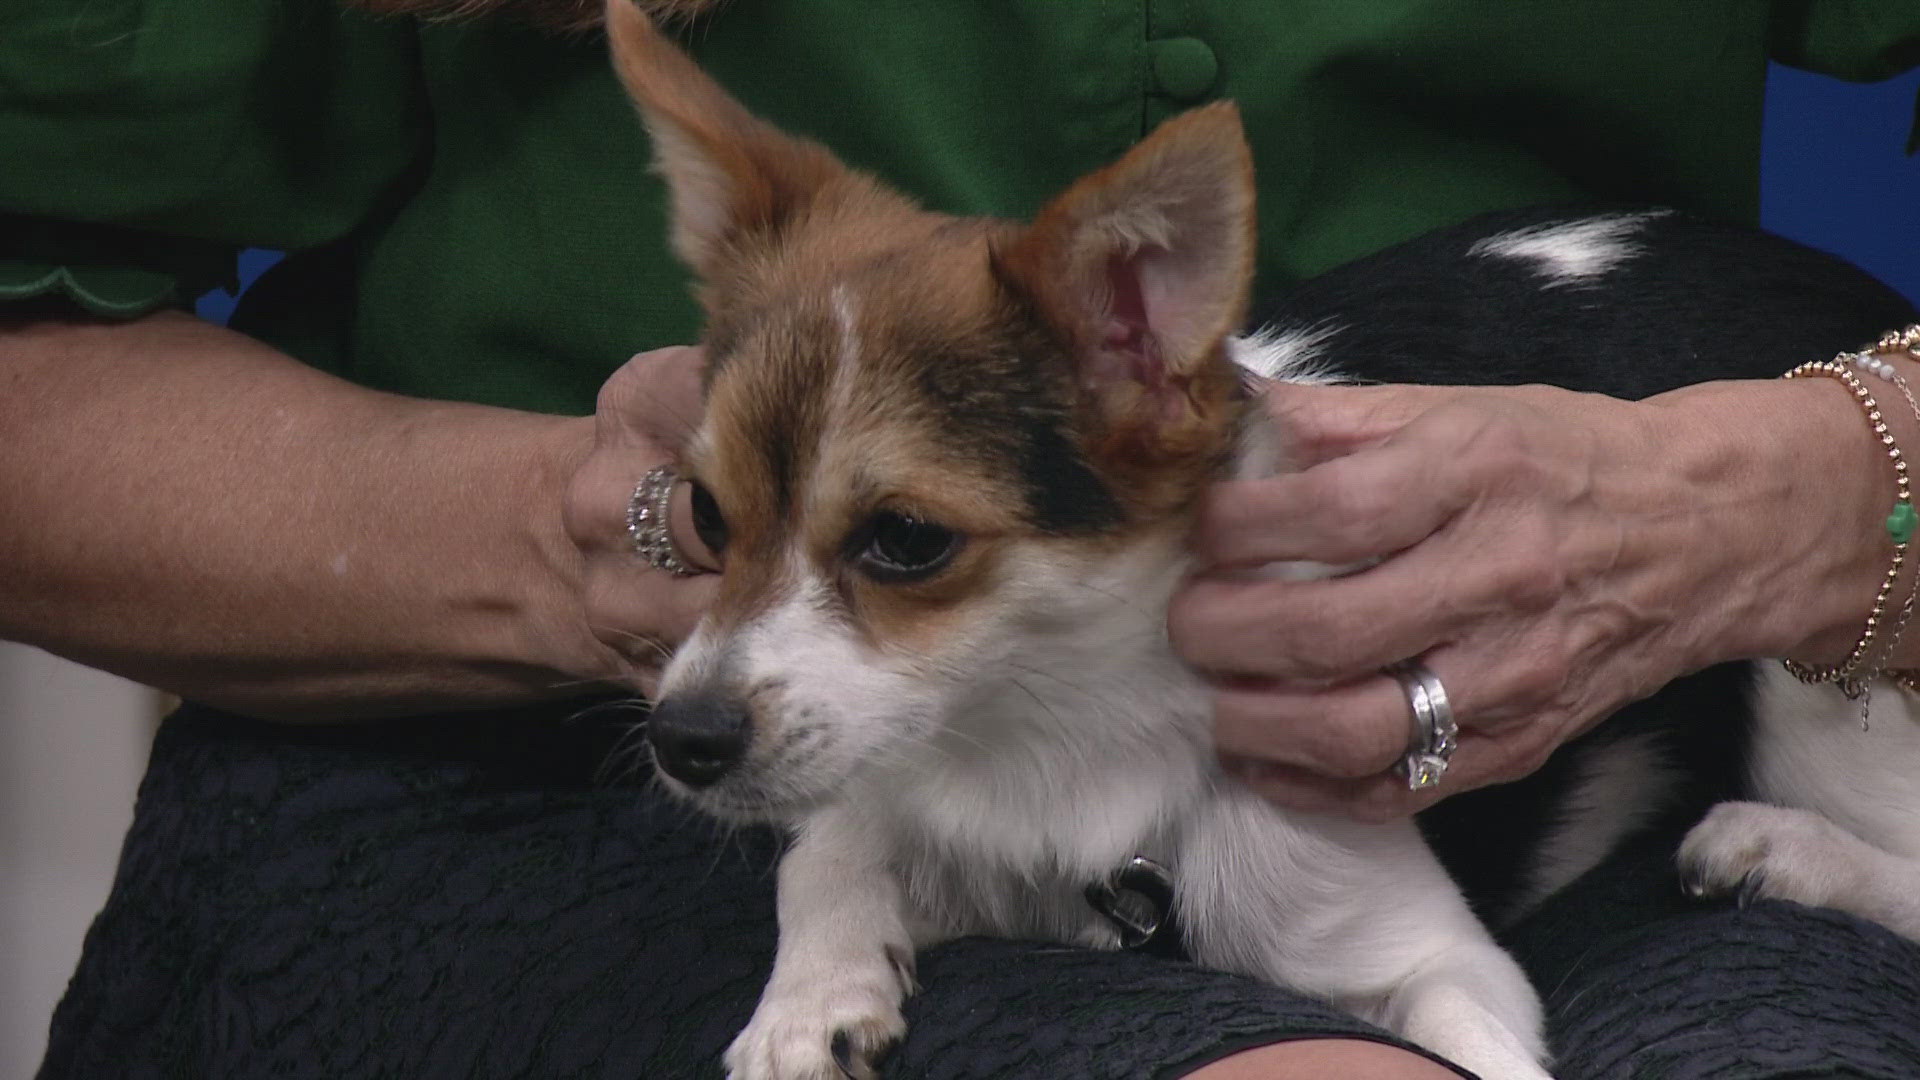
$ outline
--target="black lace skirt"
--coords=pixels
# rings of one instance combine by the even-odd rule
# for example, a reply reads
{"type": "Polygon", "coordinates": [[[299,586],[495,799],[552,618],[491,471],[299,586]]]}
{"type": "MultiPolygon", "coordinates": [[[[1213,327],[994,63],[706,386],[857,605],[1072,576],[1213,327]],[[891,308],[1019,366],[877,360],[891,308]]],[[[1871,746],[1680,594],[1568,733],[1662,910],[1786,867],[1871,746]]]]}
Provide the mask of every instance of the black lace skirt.
{"type": "MultiPolygon", "coordinates": [[[[42,1080],[140,1078],[675,1078],[719,1075],[718,1054],[748,1019],[772,959],[774,839],[760,831],[725,832],[634,782],[595,783],[618,732],[603,722],[503,713],[357,728],[278,728],[188,707],[162,728],[110,899],[91,931],[73,984],[56,1014],[42,1080]]],[[[1549,1002],[1561,1078],[1920,1077],[1920,948],[1860,920],[1769,902],[1744,910],[1688,904],[1673,883],[1670,837],[1651,838],[1592,875],[1510,935],[1549,1002]]],[[[923,954],[905,1042],[887,1058],[885,1076],[901,1078],[1170,1078],[1244,1046],[1321,1035],[1399,1041],[1314,1000],[1238,978],[1149,957],[970,939],[923,954]]]]}

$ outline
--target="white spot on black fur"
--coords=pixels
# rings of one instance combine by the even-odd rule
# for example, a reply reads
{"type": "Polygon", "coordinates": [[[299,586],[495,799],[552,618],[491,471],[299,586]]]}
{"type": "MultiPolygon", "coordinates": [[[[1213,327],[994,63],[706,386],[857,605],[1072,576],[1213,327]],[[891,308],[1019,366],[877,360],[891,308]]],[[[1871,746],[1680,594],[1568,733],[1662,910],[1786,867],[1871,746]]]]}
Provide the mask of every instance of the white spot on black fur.
{"type": "Polygon", "coordinates": [[[1329,345],[1342,328],[1328,321],[1311,325],[1270,325],[1228,340],[1229,355],[1239,368],[1263,379],[1296,383],[1321,384],[1341,381],[1329,357],[1329,345]]]}
{"type": "Polygon", "coordinates": [[[1584,284],[1602,276],[1621,263],[1638,255],[1643,248],[1633,237],[1647,222],[1669,212],[1660,210],[1597,216],[1568,222],[1550,223],[1486,237],[1470,247],[1468,255],[1530,261],[1535,272],[1548,280],[1544,288],[1584,284]]]}

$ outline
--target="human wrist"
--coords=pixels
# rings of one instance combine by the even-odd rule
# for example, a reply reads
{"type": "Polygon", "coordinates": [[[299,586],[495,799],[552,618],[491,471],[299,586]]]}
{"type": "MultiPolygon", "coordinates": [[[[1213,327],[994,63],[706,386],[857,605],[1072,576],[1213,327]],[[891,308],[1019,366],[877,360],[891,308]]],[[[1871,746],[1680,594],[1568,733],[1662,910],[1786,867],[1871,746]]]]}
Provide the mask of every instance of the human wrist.
{"type": "Polygon", "coordinates": [[[623,670],[622,658],[592,633],[584,602],[585,559],[564,528],[564,503],[570,480],[594,447],[593,417],[561,417],[500,411],[488,419],[489,432],[475,476],[492,470],[505,481],[498,489],[500,521],[509,522],[510,561],[521,569],[515,580],[498,582],[502,594],[475,607],[487,616],[473,621],[467,647],[478,663],[537,697],[573,695],[597,682],[617,681],[623,670]]]}

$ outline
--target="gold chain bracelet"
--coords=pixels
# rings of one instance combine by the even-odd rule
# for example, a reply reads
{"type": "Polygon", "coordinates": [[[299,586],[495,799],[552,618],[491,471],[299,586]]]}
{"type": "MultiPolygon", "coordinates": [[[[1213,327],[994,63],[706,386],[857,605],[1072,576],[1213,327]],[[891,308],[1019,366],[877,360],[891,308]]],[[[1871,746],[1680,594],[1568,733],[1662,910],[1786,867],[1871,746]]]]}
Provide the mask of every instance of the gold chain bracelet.
{"type": "MultiPolygon", "coordinates": [[[[1879,358],[1876,354],[1893,355],[1903,354],[1916,361],[1920,361],[1920,324],[1912,324],[1900,330],[1886,332],[1872,347],[1856,355],[1856,362],[1895,385],[1902,393],[1916,417],[1920,421],[1920,407],[1908,383],[1888,361],[1879,358]]],[[[1882,654],[1883,661],[1891,662],[1898,645],[1899,629],[1903,628],[1920,593],[1920,574],[1917,574],[1908,596],[1902,617],[1882,654]]],[[[1880,673],[1906,692],[1920,694],[1920,669],[1887,667],[1880,673]]]]}
{"type": "MultiPolygon", "coordinates": [[[[1784,377],[1828,376],[1845,384],[1865,413],[1873,433],[1879,439],[1893,465],[1897,490],[1895,504],[1884,525],[1894,546],[1892,563],[1881,581],[1859,640],[1838,665],[1811,665],[1784,659],[1786,670],[1805,683],[1834,682],[1849,699],[1863,699],[1862,724],[1867,724],[1867,699],[1873,677],[1884,675],[1909,692],[1920,693],[1920,669],[1891,669],[1868,663],[1876,658],[1873,646],[1887,616],[1887,604],[1907,559],[1907,552],[1919,518],[1914,508],[1906,459],[1897,445],[1873,395],[1853,369],[1858,367],[1897,387],[1918,422],[1920,405],[1907,381],[1880,354],[1905,354],[1920,361],[1920,323],[1883,335],[1874,345],[1856,352],[1842,352],[1832,360],[1806,363],[1786,373],[1784,377]]],[[[1886,634],[1876,659],[1890,662],[1920,595],[1920,575],[1916,575],[1886,634]]]]}
{"type": "Polygon", "coordinates": [[[1888,599],[1904,565],[1913,514],[1908,467],[1889,430],[1871,392],[1843,358],[1805,363],[1784,374],[1785,379],[1824,375],[1844,383],[1865,412],[1869,424],[1892,460],[1897,488],[1895,509],[1888,519],[1889,534],[1894,541],[1894,556],[1877,592],[1863,630],[1854,647],[1840,663],[1831,665],[1811,665],[1789,660],[1783,661],[1788,671],[1805,683],[1836,682],[1849,698],[1859,697],[1864,691],[1863,681],[1856,677],[1879,630],[1888,599]],[[1896,530],[1896,521],[1906,524],[1904,532],[1896,530]]]}

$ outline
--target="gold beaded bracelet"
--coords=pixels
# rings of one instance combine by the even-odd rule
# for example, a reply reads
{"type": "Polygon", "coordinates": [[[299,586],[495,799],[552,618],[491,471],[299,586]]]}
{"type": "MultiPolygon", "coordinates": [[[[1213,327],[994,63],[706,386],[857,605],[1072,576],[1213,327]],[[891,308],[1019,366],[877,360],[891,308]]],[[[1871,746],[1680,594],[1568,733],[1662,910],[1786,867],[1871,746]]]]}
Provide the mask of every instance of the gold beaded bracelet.
{"type": "MultiPolygon", "coordinates": [[[[1885,523],[1894,551],[1890,567],[1882,580],[1858,642],[1838,665],[1811,665],[1789,660],[1782,661],[1787,670],[1804,683],[1834,682],[1849,699],[1863,699],[1861,724],[1866,725],[1871,680],[1883,674],[1907,691],[1920,693],[1920,669],[1891,669],[1867,664],[1874,656],[1873,645],[1886,616],[1888,600],[1906,562],[1907,551],[1920,517],[1914,509],[1906,459],[1897,445],[1871,392],[1853,370],[1854,365],[1896,386],[1919,422],[1920,405],[1905,379],[1877,354],[1904,353],[1920,361],[1920,323],[1883,335],[1874,345],[1856,352],[1838,354],[1833,360],[1802,364],[1783,377],[1828,376],[1845,384],[1865,413],[1870,426],[1892,461],[1897,489],[1896,502],[1885,523]]],[[[1920,595],[1920,574],[1916,576],[1892,622],[1877,658],[1890,661],[1920,595]]]]}
{"type": "MultiPolygon", "coordinates": [[[[1910,359],[1920,362],[1920,324],[1912,324],[1900,330],[1887,332],[1869,349],[1864,350],[1855,357],[1857,363],[1892,383],[1900,390],[1916,417],[1920,421],[1920,405],[1908,383],[1889,362],[1878,358],[1876,354],[1897,355],[1903,353],[1910,359]]],[[[1908,596],[1902,615],[1882,655],[1882,660],[1891,661],[1898,646],[1899,632],[1920,596],[1920,574],[1917,574],[1908,596]]],[[[1920,669],[1886,667],[1880,673],[1906,692],[1920,694],[1920,669]]]]}
{"type": "Polygon", "coordinates": [[[1916,323],[1899,330],[1886,332],[1867,352],[1894,354],[1905,351],[1911,359],[1920,360],[1920,323],[1916,323]]]}
{"type": "Polygon", "coordinates": [[[1816,361],[1800,365],[1782,376],[1789,379],[1818,375],[1834,378],[1846,385],[1865,412],[1870,426],[1885,448],[1893,464],[1897,489],[1896,505],[1886,524],[1895,547],[1892,562],[1878,589],[1860,638],[1841,663],[1832,665],[1810,665],[1790,660],[1783,661],[1788,671],[1805,683],[1837,682],[1850,699],[1860,696],[1864,688],[1855,677],[1868,653],[1886,610],[1886,602],[1904,565],[1912,528],[1913,511],[1907,465],[1884,420],[1875,398],[1843,358],[1827,361],[1816,361]]]}

